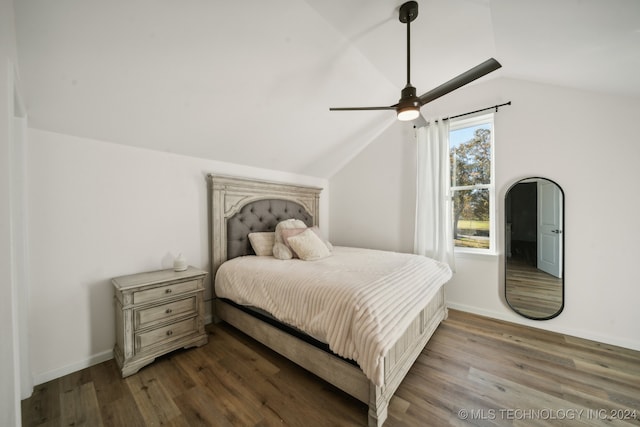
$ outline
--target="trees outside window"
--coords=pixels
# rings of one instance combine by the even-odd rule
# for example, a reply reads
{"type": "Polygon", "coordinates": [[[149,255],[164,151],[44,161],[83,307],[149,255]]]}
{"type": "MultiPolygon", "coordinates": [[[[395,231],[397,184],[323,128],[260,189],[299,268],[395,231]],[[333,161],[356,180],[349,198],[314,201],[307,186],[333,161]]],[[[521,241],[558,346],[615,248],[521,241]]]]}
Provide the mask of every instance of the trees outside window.
{"type": "Polygon", "coordinates": [[[493,145],[493,113],[468,119],[454,121],[450,122],[450,150],[451,194],[452,195],[454,238],[456,248],[465,248],[471,251],[494,251],[495,244],[494,221],[493,145]]]}

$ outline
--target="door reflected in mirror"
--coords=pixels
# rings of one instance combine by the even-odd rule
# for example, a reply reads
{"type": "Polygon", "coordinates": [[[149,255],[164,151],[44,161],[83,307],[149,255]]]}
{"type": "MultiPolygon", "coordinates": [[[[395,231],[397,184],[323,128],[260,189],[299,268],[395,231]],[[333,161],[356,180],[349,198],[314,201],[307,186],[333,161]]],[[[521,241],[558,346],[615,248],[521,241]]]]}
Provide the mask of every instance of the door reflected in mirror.
{"type": "Polygon", "coordinates": [[[564,247],[564,194],[561,188],[553,181],[543,178],[527,178],[519,181],[510,187],[505,197],[505,298],[510,307],[516,312],[530,319],[544,320],[554,318],[562,311],[564,304],[564,270],[563,265],[564,247]]]}

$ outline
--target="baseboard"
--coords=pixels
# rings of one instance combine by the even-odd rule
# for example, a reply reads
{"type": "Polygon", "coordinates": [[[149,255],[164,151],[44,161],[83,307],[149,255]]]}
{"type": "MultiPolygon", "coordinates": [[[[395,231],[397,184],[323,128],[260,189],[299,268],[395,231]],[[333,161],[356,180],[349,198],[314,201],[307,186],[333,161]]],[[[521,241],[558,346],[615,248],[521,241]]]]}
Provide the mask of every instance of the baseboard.
{"type": "MultiPolygon", "coordinates": [[[[34,380],[34,385],[38,385],[86,368],[103,362],[113,358],[113,350],[109,350],[95,354],[85,359],[62,367],[57,369],[34,375],[33,382],[34,380]]],[[[211,324],[213,319],[211,312],[209,309],[204,318],[205,324],[211,324]]]]}
{"type": "Polygon", "coordinates": [[[514,314],[504,313],[481,309],[476,307],[448,302],[446,304],[448,308],[475,314],[499,320],[505,321],[543,330],[580,338],[633,350],[640,351],[640,341],[629,340],[624,338],[601,335],[590,331],[561,327],[561,326],[545,324],[545,321],[537,321],[521,317],[514,314]]]}
{"type": "MultiPolygon", "coordinates": [[[[471,313],[487,317],[548,331],[560,333],[602,343],[621,347],[633,350],[640,351],[640,342],[633,341],[617,337],[605,336],[588,331],[559,327],[542,327],[540,321],[535,321],[513,315],[487,310],[480,309],[476,307],[456,303],[446,302],[448,308],[471,313]]],[[[87,358],[50,371],[34,375],[34,385],[39,385],[108,360],[113,359],[113,350],[109,350],[95,354],[87,358]]],[[[210,324],[212,320],[211,312],[205,315],[205,323],[210,324]]]]}
{"type": "Polygon", "coordinates": [[[113,358],[113,350],[109,350],[95,354],[87,358],[53,370],[34,375],[34,384],[37,385],[42,384],[55,379],[106,361],[113,358]]]}
{"type": "MultiPolygon", "coordinates": [[[[65,366],[46,372],[34,375],[33,379],[34,385],[39,385],[66,375],[106,361],[113,358],[113,350],[106,350],[106,351],[95,354],[87,358],[65,366]]],[[[211,324],[213,319],[210,309],[208,309],[204,318],[205,324],[211,324]]],[[[31,396],[27,396],[22,399],[30,397],[31,396]]]]}

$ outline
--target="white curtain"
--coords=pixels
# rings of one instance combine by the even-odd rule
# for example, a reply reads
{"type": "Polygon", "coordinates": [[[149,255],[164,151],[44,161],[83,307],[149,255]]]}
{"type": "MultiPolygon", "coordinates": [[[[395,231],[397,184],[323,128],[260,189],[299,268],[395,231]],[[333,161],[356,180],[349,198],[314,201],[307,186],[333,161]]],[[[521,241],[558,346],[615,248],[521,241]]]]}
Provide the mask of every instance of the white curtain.
{"type": "Polygon", "coordinates": [[[455,266],[449,169],[449,121],[440,119],[436,120],[429,120],[427,126],[416,128],[417,156],[417,181],[416,214],[414,249],[416,254],[425,255],[434,259],[447,263],[453,271],[455,266]]]}

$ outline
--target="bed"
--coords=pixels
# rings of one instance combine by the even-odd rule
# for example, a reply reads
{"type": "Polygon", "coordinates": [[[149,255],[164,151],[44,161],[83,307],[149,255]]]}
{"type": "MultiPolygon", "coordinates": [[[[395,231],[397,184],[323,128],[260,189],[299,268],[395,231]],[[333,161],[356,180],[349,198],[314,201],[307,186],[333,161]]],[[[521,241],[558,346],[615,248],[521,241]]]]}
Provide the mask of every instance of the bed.
{"type": "MultiPolygon", "coordinates": [[[[214,320],[228,323],[326,381],[368,405],[368,426],[382,426],[386,418],[389,401],[425,345],[447,313],[444,303],[443,279],[423,296],[423,302],[411,312],[411,316],[399,323],[401,328],[389,328],[394,341],[385,346],[375,365],[379,367],[373,374],[361,360],[356,364],[349,354],[337,354],[333,352],[326,336],[317,336],[303,332],[296,325],[282,324],[270,312],[217,295],[214,283],[213,314],[214,320]]],[[[231,264],[258,263],[258,269],[269,265],[264,257],[255,257],[247,234],[254,232],[273,231],[279,222],[288,219],[299,219],[309,227],[318,226],[320,188],[277,183],[210,174],[208,178],[211,205],[210,216],[212,277],[216,277],[219,270],[222,276],[231,264]],[[220,267],[229,260],[224,269],[220,267]]],[[[347,259],[355,253],[350,248],[335,248],[334,254],[326,264],[334,266],[344,255],[347,259]]],[[[409,255],[395,255],[405,261],[409,255]]],[[[320,262],[314,261],[314,268],[319,268],[320,262]]],[[[377,251],[369,255],[382,256],[377,251]]]]}

